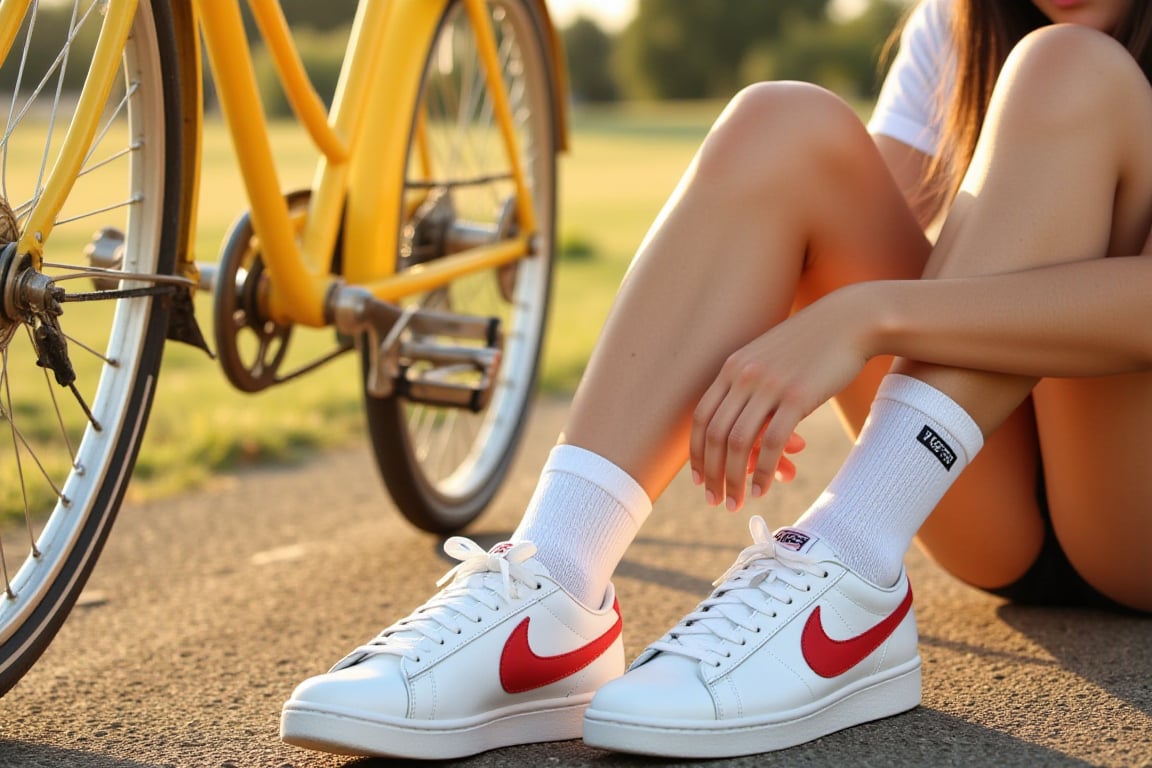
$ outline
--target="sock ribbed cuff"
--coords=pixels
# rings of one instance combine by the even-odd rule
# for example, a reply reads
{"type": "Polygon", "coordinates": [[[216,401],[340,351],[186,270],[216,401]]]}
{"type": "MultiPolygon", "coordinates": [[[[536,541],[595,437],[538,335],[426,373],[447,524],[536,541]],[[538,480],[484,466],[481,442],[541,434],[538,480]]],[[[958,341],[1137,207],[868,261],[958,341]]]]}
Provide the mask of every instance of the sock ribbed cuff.
{"type": "Polygon", "coordinates": [[[949,434],[958,443],[957,447],[963,451],[964,466],[970,463],[983,446],[984,440],[982,431],[966,410],[943,392],[920,380],[906,375],[892,373],[885,376],[876,394],[876,400],[889,400],[907,405],[923,414],[925,418],[937,424],[946,424],[949,434]]]}
{"type": "Polygon", "coordinates": [[[637,526],[641,525],[652,510],[652,502],[645,491],[634,478],[611,461],[591,451],[569,444],[559,444],[552,449],[541,474],[560,472],[591,480],[612,497],[628,512],[637,526]]]}

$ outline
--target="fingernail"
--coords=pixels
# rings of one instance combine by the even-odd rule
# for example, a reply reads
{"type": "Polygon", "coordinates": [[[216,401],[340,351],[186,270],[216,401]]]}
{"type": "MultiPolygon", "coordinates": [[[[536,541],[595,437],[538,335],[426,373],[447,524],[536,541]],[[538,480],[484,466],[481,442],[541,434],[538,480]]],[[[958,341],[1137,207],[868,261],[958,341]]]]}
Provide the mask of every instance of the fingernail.
{"type": "Polygon", "coordinates": [[[697,470],[693,469],[691,473],[692,481],[696,485],[700,485],[702,482],[702,477],[701,473],[697,470]]]}
{"type": "Polygon", "coordinates": [[[710,506],[716,506],[717,502],[717,498],[714,492],[708,489],[705,493],[705,497],[706,503],[710,506]]]}
{"type": "Polygon", "coordinates": [[[726,500],[726,506],[728,511],[735,512],[737,509],[737,504],[734,498],[729,496],[726,500]]]}
{"type": "Polygon", "coordinates": [[[782,473],[778,471],[777,470],[774,474],[774,479],[779,482],[783,482],[784,481],[784,477],[782,473]]]}
{"type": "Polygon", "coordinates": [[[750,490],[752,496],[756,498],[760,498],[763,494],[763,488],[758,484],[753,483],[750,490]]]}

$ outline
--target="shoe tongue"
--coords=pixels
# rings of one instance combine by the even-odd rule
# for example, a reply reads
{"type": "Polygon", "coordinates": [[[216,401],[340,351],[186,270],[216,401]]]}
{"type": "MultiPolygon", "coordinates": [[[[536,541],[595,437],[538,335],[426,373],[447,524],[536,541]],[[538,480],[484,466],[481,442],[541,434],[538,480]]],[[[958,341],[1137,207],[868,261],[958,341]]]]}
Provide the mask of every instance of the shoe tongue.
{"type": "MultiPolygon", "coordinates": [[[[548,569],[540,562],[533,552],[531,556],[520,562],[518,564],[536,575],[550,576],[548,569]]],[[[488,553],[499,557],[505,557],[513,548],[517,546],[517,542],[507,541],[503,541],[493,546],[488,553]]]]}
{"type": "Polygon", "coordinates": [[[837,554],[823,539],[807,531],[794,528],[781,528],[776,531],[773,537],[777,547],[789,551],[795,552],[816,560],[838,559],[837,554]]]}

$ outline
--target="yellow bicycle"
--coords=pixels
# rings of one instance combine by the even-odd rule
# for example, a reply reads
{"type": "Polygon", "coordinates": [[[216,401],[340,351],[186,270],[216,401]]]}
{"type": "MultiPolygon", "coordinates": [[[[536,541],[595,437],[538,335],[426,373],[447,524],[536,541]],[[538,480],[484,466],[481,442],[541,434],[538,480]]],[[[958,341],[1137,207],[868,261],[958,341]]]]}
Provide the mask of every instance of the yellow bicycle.
{"type": "Polygon", "coordinates": [[[402,512],[417,526],[436,533],[459,529],[478,515],[500,486],[521,433],[535,377],[551,284],[554,231],[555,155],[566,144],[566,87],[559,44],[543,0],[361,0],[332,106],[326,109],[308,80],[277,1],[248,0],[293,110],[320,152],[311,188],[285,193],[279,181],[239,3],[235,0],[74,0],[70,6],[33,0],[0,0],[0,110],[6,112],[0,152],[0,436],[9,446],[0,462],[3,487],[15,491],[24,521],[0,538],[0,695],[11,687],[45,649],[76,599],[101,550],[125,491],[145,429],[166,338],[214,349],[230,382],[253,393],[300,375],[347,351],[360,355],[368,427],[383,479],[402,512]],[[198,264],[193,253],[203,108],[201,51],[207,56],[250,206],[231,230],[216,264],[198,264]],[[331,328],[332,348],[299,365],[287,352],[296,327],[331,328]],[[213,289],[213,346],[200,333],[191,300],[195,290],[213,289]]]}

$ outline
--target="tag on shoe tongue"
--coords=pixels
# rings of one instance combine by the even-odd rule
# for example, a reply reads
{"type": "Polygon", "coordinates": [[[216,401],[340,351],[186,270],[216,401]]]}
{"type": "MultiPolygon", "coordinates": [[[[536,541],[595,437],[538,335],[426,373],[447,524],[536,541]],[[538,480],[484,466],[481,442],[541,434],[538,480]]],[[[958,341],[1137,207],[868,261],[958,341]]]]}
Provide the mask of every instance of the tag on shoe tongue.
{"type": "Polygon", "coordinates": [[[799,553],[809,553],[821,539],[806,532],[790,528],[780,528],[774,535],[777,545],[799,553]]]}
{"type": "Polygon", "coordinates": [[[496,555],[504,555],[516,545],[510,541],[506,541],[497,544],[489,550],[489,554],[496,555]]]}

